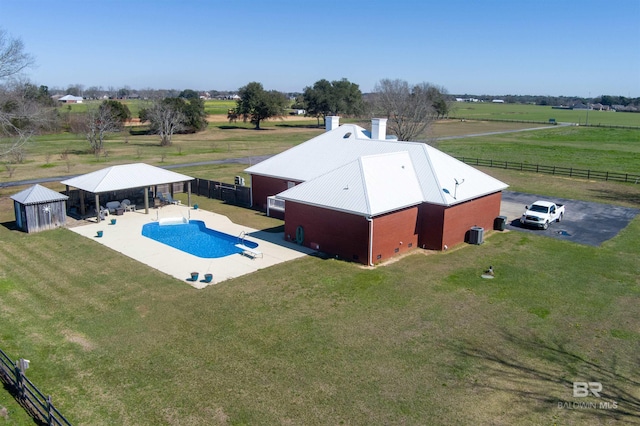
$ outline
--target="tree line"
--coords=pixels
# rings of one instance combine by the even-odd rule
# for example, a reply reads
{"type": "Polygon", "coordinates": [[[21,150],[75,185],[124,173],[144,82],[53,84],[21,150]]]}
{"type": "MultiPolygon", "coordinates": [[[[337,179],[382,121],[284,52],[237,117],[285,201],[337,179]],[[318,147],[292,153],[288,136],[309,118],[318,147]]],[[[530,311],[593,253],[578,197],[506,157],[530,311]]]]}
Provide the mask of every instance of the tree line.
{"type": "MultiPolygon", "coordinates": [[[[358,85],[344,78],[332,81],[321,79],[294,96],[274,90],[266,90],[260,82],[251,82],[237,90],[237,103],[228,113],[229,121],[242,120],[253,124],[257,131],[264,120],[285,115],[290,108],[302,110],[306,116],[316,118],[318,126],[325,123],[327,116],[336,115],[359,118],[387,118],[387,130],[401,141],[416,140],[423,135],[434,121],[449,115],[453,98],[444,87],[428,83],[411,84],[401,79],[381,79],[371,93],[363,94],[358,85]]],[[[23,146],[34,133],[54,131],[62,120],[47,86],[38,86],[18,78],[23,70],[34,65],[34,60],[24,49],[22,41],[0,30],[0,158],[9,157],[9,162],[20,162],[24,153],[23,146]]],[[[207,126],[204,102],[200,94],[194,90],[170,91],[153,91],[149,90],[153,96],[149,98],[148,105],[139,111],[139,120],[148,125],[149,132],[158,135],[162,146],[171,145],[173,135],[180,133],[191,133],[204,130],[207,126]]],[[[103,152],[105,139],[108,134],[122,130],[131,113],[125,104],[113,99],[105,99],[98,105],[88,106],[86,113],[76,115],[68,124],[68,130],[85,135],[91,150],[98,156],[103,152]]],[[[545,97],[508,95],[500,98],[511,103],[535,103],[541,105],[565,105],[578,102],[599,103],[612,106],[619,105],[632,108],[640,104],[640,97],[636,99],[604,95],[591,99],[543,96],[545,97]]],[[[109,89],[119,97],[130,97],[134,94],[129,88],[109,89]]],[[[70,93],[82,91],[80,85],[69,88],[70,93]]],[[[95,88],[93,95],[98,96],[99,89],[95,88]]],[[[495,97],[479,97],[488,100],[495,97]]]]}

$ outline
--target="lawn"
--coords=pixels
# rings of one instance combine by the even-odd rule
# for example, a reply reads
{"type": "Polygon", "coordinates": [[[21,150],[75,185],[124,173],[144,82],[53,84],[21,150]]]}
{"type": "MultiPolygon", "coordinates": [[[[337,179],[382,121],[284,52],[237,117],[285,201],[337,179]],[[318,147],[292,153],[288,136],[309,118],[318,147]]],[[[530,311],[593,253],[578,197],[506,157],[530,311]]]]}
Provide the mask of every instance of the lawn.
{"type": "MultiPolygon", "coordinates": [[[[311,257],[280,265],[199,291],[64,229],[29,236],[0,227],[0,260],[4,266],[0,281],[2,348],[11,356],[31,359],[28,375],[75,424],[385,424],[433,424],[470,423],[533,424],[631,421],[640,401],[636,358],[640,335],[640,319],[634,314],[640,298],[637,278],[640,274],[640,221],[636,219],[621,235],[598,249],[516,232],[490,234],[482,246],[464,246],[447,253],[414,253],[386,266],[371,269],[344,262],[311,257]],[[572,382],[602,381],[604,400],[618,402],[618,410],[560,410],[557,402],[572,401],[572,382]],[[497,276],[489,282],[478,276],[491,263],[497,276]]],[[[197,200],[205,208],[243,217],[246,222],[262,219],[210,200],[197,200]]],[[[6,200],[0,205],[4,224],[12,218],[6,200]]],[[[10,406],[12,398],[2,391],[0,405],[10,406]]],[[[268,228],[279,222],[268,219],[268,228]]]]}
{"type": "MultiPolygon", "coordinates": [[[[8,196],[21,188],[0,188],[0,333],[0,348],[14,359],[22,357],[32,361],[27,374],[74,424],[110,425],[309,424],[610,424],[640,420],[640,374],[638,369],[640,280],[640,218],[636,218],[621,234],[598,248],[517,232],[487,232],[483,246],[463,245],[442,253],[417,251],[376,269],[312,256],[262,270],[200,291],[65,229],[27,235],[13,230],[13,205],[8,196]],[[602,382],[602,398],[573,398],[574,381],[602,382]],[[564,402],[616,402],[617,409],[558,408],[564,402]],[[492,281],[479,277],[490,264],[497,273],[492,281]]],[[[199,134],[179,138],[183,150],[165,158],[165,163],[191,158],[239,157],[248,152],[279,151],[320,131],[303,127],[278,127],[275,123],[262,132],[212,126],[210,140],[199,134]]],[[[553,196],[601,201],[640,207],[639,186],[566,179],[495,169],[485,170],[519,190],[553,196]]],[[[253,211],[194,196],[201,208],[224,214],[237,223],[260,229],[278,228],[283,223],[253,211]]],[[[182,173],[212,178],[237,175],[246,165],[234,164],[179,169],[182,173]]],[[[33,424],[6,391],[0,390],[0,408],[6,407],[9,424],[33,424]]],[[[112,152],[124,161],[137,153],[128,146],[153,147],[132,137],[128,143],[114,138],[112,152]]],[[[103,166],[113,161],[111,156],[97,164],[78,155],[77,169],[103,166]]],[[[625,151],[628,137],[611,137],[612,151],[625,151]]],[[[575,145],[589,145],[589,134],[583,134],[575,145]]],[[[69,142],[41,141],[55,153],[50,144],[69,142]]],[[[545,143],[553,145],[553,130],[545,143]]],[[[571,143],[559,137],[558,145],[571,143]]],[[[602,160],[610,150],[599,151],[602,160]]]]}
{"type": "Polygon", "coordinates": [[[548,122],[550,118],[554,118],[557,122],[566,122],[594,126],[623,126],[640,127],[640,114],[623,112],[584,110],[574,110],[554,109],[550,106],[546,106],[522,104],[503,104],[486,102],[481,103],[454,102],[450,116],[458,118],[463,118],[477,120],[506,120],[523,121],[548,122]]]}
{"type": "Polygon", "coordinates": [[[451,155],[482,159],[575,168],[624,173],[640,173],[640,130],[603,128],[567,127],[552,127],[545,130],[503,134],[437,141],[438,148],[451,155]]]}

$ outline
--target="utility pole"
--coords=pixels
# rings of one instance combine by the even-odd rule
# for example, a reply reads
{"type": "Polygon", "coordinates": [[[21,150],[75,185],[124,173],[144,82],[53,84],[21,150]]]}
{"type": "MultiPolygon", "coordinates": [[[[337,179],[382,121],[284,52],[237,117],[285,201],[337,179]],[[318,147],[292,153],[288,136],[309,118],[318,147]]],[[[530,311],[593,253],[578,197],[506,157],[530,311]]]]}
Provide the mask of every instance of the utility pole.
{"type": "Polygon", "coordinates": [[[585,126],[588,126],[588,119],[589,111],[589,107],[590,91],[589,94],[589,98],[587,99],[587,103],[586,107],[587,105],[586,119],[585,126]]]}

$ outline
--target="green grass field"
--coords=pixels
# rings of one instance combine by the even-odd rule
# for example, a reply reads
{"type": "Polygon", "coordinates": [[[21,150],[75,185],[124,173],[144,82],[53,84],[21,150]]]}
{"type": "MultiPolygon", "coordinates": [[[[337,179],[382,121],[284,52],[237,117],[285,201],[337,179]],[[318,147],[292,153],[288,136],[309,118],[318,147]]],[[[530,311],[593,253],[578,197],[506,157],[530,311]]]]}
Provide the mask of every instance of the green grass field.
{"type": "MultiPolygon", "coordinates": [[[[10,196],[23,188],[0,188],[0,348],[14,359],[22,357],[32,361],[27,375],[74,424],[108,425],[379,424],[616,424],[637,422],[640,409],[640,375],[637,364],[640,322],[637,312],[640,295],[640,217],[615,238],[596,248],[519,232],[487,232],[483,246],[463,245],[443,253],[416,252],[376,269],[313,256],[265,269],[200,291],[63,228],[31,235],[12,230],[14,218],[10,196]],[[597,381],[603,384],[602,398],[572,398],[573,381],[597,381]],[[557,403],[580,402],[616,402],[617,409],[562,409],[557,403]],[[483,281],[479,275],[492,264],[497,278],[483,281]]],[[[30,149],[29,162],[19,178],[42,173],[56,176],[65,166],[54,154],[74,146],[72,173],[121,162],[144,161],[155,165],[279,152],[323,131],[300,124],[271,122],[259,133],[240,124],[213,123],[205,133],[178,137],[174,146],[163,151],[152,136],[113,137],[108,143],[109,156],[99,161],[82,151],[83,141],[70,135],[39,138],[30,149]],[[43,168],[47,151],[55,167],[43,168]]],[[[501,153],[539,151],[537,157],[559,161],[592,153],[589,164],[606,164],[610,155],[620,158],[637,155],[636,133],[610,129],[553,128],[535,133],[515,133],[493,142],[493,138],[438,142],[441,149],[465,151],[495,143],[501,153]]],[[[520,191],[640,207],[639,185],[584,181],[496,169],[485,170],[520,191]]],[[[253,211],[194,196],[199,206],[256,229],[276,228],[283,223],[253,211]]],[[[233,164],[179,169],[185,174],[229,181],[247,166],[233,164]]],[[[0,409],[6,407],[5,423],[15,425],[34,424],[5,389],[0,390],[0,409]]],[[[445,123],[433,131],[449,135],[496,130],[501,124],[445,123]]]]}
{"type": "Polygon", "coordinates": [[[616,112],[607,111],[567,110],[554,109],[550,106],[546,106],[519,104],[500,104],[488,102],[478,103],[455,102],[452,106],[452,111],[449,116],[477,120],[489,119],[494,120],[505,120],[547,122],[553,117],[557,122],[567,122],[583,125],[587,124],[593,126],[621,126],[640,127],[640,114],[636,113],[616,112]]]}
{"type": "MultiPolygon", "coordinates": [[[[640,399],[636,361],[640,324],[637,316],[640,239],[640,222],[637,218],[621,235],[598,249],[516,232],[490,234],[482,246],[465,246],[447,253],[409,255],[387,266],[367,270],[350,263],[310,257],[270,268],[199,291],[64,229],[31,235],[0,228],[1,293],[2,347],[10,356],[31,359],[28,375],[75,424],[180,424],[430,424],[553,424],[611,423],[632,419],[640,399]],[[618,410],[558,410],[558,401],[572,401],[572,381],[602,381],[606,401],[617,401],[618,410]],[[478,277],[492,263],[498,276],[489,282],[478,277]]],[[[247,216],[246,211],[205,199],[196,199],[200,205],[249,224],[258,220],[264,228],[279,224],[277,220],[247,216]]],[[[9,407],[11,424],[31,424],[5,391],[0,391],[0,406],[9,407]]],[[[0,220],[11,221],[11,210],[4,201],[0,220]]]]}
{"type": "Polygon", "coordinates": [[[526,132],[439,141],[437,147],[451,155],[494,160],[586,169],[625,173],[640,173],[640,130],[603,128],[567,127],[550,127],[549,129],[526,132]]]}

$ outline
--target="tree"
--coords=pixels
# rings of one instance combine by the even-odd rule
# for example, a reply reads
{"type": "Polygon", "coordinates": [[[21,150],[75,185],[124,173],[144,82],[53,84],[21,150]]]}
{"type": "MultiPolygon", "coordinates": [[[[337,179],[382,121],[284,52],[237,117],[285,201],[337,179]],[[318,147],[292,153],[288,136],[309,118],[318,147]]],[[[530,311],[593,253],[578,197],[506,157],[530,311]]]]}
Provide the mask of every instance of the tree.
{"type": "Polygon", "coordinates": [[[198,95],[195,97],[190,97],[187,102],[182,98],[172,98],[181,101],[179,109],[185,115],[184,130],[186,132],[197,132],[203,130],[207,127],[207,116],[205,109],[204,100],[200,99],[198,95]]]}
{"type": "Polygon", "coordinates": [[[21,39],[11,38],[4,30],[0,29],[0,80],[16,75],[26,68],[34,65],[34,60],[31,55],[24,52],[24,46],[21,39]]]}
{"type": "Polygon", "coordinates": [[[236,115],[243,117],[243,121],[249,121],[256,126],[255,129],[260,130],[260,121],[273,117],[278,117],[284,115],[284,111],[288,101],[284,94],[274,90],[270,91],[265,91],[261,83],[256,82],[252,82],[239,89],[238,93],[240,97],[237,101],[237,105],[234,111],[236,115]]]}
{"type": "MultiPolygon", "coordinates": [[[[49,117],[33,96],[32,88],[18,81],[11,86],[0,86],[0,158],[12,153],[23,153],[23,146],[40,125],[49,117]]],[[[25,52],[23,42],[19,39],[10,37],[4,30],[0,29],[0,83],[16,77],[24,70],[34,64],[33,57],[25,52]]]]}
{"type": "Polygon", "coordinates": [[[112,114],[120,123],[120,127],[122,127],[126,121],[131,119],[131,113],[127,105],[123,103],[116,100],[104,100],[100,106],[100,108],[109,108],[112,114]]]}
{"type": "Polygon", "coordinates": [[[76,84],[72,85],[69,85],[66,90],[66,93],[71,95],[74,96],[81,96],[83,95],[84,87],[82,84],[76,84]]]}
{"type": "Polygon", "coordinates": [[[141,109],[139,115],[142,122],[149,121],[151,132],[160,136],[161,146],[170,146],[172,143],[172,138],[173,134],[183,130],[185,118],[184,114],[169,101],[165,100],[154,102],[150,108],[141,109]]]}
{"type": "Polygon", "coordinates": [[[128,112],[128,108],[116,101],[104,101],[98,108],[91,108],[87,110],[83,128],[84,132],[92,150],[96,156],[103,152],[104,146],[104,141],[107,134],[111,132],[117,132],[122,129],[124,121],[123,116],[128,112]]]}
{"type": "Polygon", "coordinates": [[[190,89],[186,89],[181,92],[178,97],[186,99],[199,99],[199,95],[198,92],[195,91],[190,89]]]}
{"type": "Polygon", "coordinates": [[[371,101],[371,109],[374,115],[381,115],[389,120],[387,125],[390,132],[394,133],[401,141],[415,140],[422,135],[439,115],[446,115],[448,108],[444,90],[428,83],[423,83],[411,86],[404,80],[383,79],[375,86],[371,101]]]}
{"type": "Polygon", "coordinates": [[[361,92],[358,85],[345,79],[331,82],[325,79],[317,81],[312,87],[305,87],[303,94],[303,101],[307,115],[313,116],[318,119],[318,125],[321,116],[325,120],[327,115],[336,115],[340,114],[351,115],[357,115],[362,113],[364,105],[361,92]]]}

